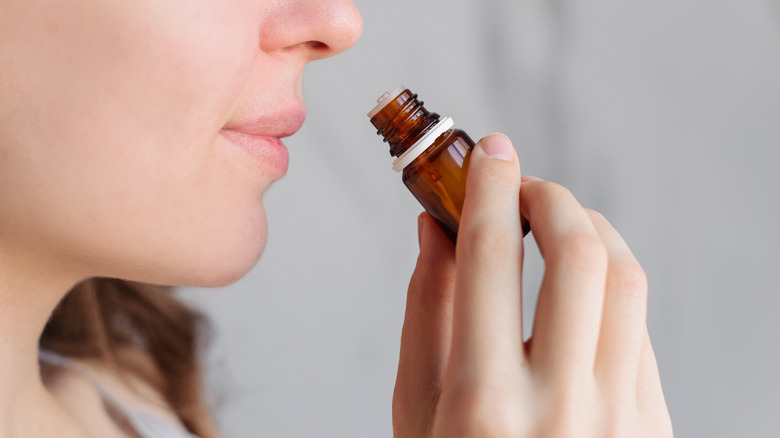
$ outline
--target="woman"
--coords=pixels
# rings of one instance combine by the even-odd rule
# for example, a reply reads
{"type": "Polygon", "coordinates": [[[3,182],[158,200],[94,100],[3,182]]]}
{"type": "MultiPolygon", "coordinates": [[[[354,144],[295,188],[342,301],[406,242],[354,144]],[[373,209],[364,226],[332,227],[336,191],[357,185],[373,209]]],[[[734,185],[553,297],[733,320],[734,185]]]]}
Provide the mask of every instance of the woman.
{"type": "MultiPolygon", "coordinates": [[[[279,139],[294,134],[306,115],[300,92],[301,73],[308,62],[337,54],[355,43],[363,26],[354,5],[346,0],[69,1],[5,0],[0,5],[0,337],[0,438],[31,437],[219,436],[202,397],[198,360],[201,317],[171,298],[163,285],[223,286],[240,279],[258,260],[267,236],[261,195],[286,172],[288,156],[279,139]]],[[[420,218],[420,257],[410,285],[393,411],[395,434],[400,437],[671,436],[671,428],[645,323],[646,283],[641,269],[618,234],[599,214],[583,209],[565,188],[528,177],[522,185],[517,156],[507,138],[495,134],[482,140],[473,153],[458,246],[454,247],[425,213],[420,218]],[[538,305],[533,340],[524,344],[520,324],[522,240],[518,211],[530,220],[547,267],[538,305]]]]}

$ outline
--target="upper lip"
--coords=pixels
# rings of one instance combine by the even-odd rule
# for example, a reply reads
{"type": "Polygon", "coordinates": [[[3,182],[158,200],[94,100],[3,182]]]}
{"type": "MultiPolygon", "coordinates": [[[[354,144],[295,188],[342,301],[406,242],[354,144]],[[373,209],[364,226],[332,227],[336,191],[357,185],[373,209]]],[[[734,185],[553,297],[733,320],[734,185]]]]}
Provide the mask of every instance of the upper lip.
{"type": "Polygon", "coordinates": [[[271,113],[261,114],[244,114],[240,116],[235,120],[226,124],[222,129],[236,131],[244,134],[280,138],[291,136],[300,129],[305,119],[307,110],[305,104],[301,102],[294,102],[296,103],[285,105],[277,105],[276,108],[282,108],[271,113]]]}

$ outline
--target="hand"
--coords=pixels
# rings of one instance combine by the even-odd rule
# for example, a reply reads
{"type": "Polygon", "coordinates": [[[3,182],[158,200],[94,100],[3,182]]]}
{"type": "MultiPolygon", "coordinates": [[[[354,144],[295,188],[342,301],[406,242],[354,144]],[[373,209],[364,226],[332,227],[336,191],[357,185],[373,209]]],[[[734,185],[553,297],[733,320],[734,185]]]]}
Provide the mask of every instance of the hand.
{"type": "Polygon", "coordinates": [[[420,216],[420,255],[410,284],[393,405],[394,434],[396,438],[437,437],[521,438],[672,437],[671,425],[646,324],[647,277],[621,237],[600,214],[582,208],[569,191],[558,185],[526,178],[522,183],[517,157],[507,137],[494,134],[482,140],[472,151],[465,200],[456,249],[426,213],[420,216]],[[535,315],[532,338],[523,343],[521,299],[523,245],[520,215],[528,219],[546,266],[535,315]]]}

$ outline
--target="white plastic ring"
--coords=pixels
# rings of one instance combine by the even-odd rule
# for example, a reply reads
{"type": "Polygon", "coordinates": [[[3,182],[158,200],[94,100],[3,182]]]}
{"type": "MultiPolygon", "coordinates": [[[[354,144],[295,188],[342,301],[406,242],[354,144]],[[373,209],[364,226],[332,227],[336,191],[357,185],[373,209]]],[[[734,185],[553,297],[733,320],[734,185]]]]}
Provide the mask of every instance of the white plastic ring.
{"type": "Polygon", "coordinates": [[[439,121],[436,125],[421,138],[410,148],[394,161],[393,166],[393,171],[400,172],[418,157],[434,143],[441,135],[454,126],[454,122],[452,118],[446,117],[439,121]]]}

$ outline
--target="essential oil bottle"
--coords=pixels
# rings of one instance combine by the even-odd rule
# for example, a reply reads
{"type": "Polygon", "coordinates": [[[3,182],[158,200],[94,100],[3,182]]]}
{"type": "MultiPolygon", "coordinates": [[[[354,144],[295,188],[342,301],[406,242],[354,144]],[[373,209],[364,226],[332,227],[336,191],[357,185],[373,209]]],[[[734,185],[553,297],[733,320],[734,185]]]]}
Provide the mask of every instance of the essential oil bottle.
{"type": "Polygon", "coordinates": [[[392,92],[382,94],[377,101],[377,106],[368,113],[371,122],[390,147],[390,155],[396,158],[392,168],[397,172],[402,172],[403,182],[454,243],[455,243],[464,200],[468,164],[471,151],[475,144],[468,134],[459,129],[453,129],[454,123],[452,119],[426,110],[417,95],[403,86],[392,92]]]}

